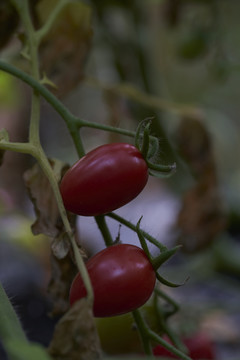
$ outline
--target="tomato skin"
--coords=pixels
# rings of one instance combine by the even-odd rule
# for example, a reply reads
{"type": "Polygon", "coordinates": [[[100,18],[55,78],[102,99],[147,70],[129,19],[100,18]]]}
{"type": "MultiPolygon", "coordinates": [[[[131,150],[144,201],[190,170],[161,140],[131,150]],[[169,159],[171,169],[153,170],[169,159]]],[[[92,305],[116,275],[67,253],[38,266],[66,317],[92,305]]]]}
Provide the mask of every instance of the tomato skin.
{"type": "MultiPolygon", "coordinates": [[[[91,258],[86,264],[87,269],[92,283],[94,294],[94,301],[93,312],[95,317],[107,317],[124,314],[133,310],[143,305],[148,300],[152,293],[155,285],[156,279],[155,271],[147,256],[143,250],[136,246],[128,244],[118,244],[104,249],[91,258]]],[[[79,272],[72,282],[70,293],[70,305],[79,299],[86,296],[86,290],[79,272]]]]}
{"type": "Polygon", "coordinates": [[[100,146],[88,153],[78,161],[67,171],[62,180],[60,185],[60,189],[64,204],[67,210],[76,214],[86,216],[95,216],[108,213],[126,204],[132,200],[142,191],[146,184],[148,179],[148,167],[142,155],[135,146],[125,143],[114,143],[100,146]]]}
{"type": "MultiPolygon", "coordinates": [[[[198,334],[195,334],[190,337],[183,339],[183,342],[186,346],[189,351],[189,357],[194,360],[212,360],[216,359],[215,348],[213,343],[205,334],[201,333],[196,333],[198,334]]],[[[178,357],[160,345],[157,345],[153,350],[153,354],[156,356],[162,357],[166,357],[178,359],[178,357]]],[[[170,342],[168,339],[166,340],[170,342]]]]}

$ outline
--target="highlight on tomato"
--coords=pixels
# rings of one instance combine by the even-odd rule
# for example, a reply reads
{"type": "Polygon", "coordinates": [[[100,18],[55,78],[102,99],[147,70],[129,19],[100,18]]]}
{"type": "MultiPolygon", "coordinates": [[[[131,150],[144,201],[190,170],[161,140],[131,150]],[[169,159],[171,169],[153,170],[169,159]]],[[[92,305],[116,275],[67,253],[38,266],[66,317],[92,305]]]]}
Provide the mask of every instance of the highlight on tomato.
{"type": "Polygon", "coordinates": [[[67,171],[62,180],[60,186],[60,190],[65,207],[69,211],[76,214],[86,216],[95,216],[108,213],[123,206],[135,198],[144,188],[148,180],[148,166],[140,151],[133,145],[125,143],[113,143],[100,146],[91,151],[78,161],[67,171]]]}
{"type": "MultiPolygon", "coordinates": [[[[147,302],[151,295],[155,287],[156,277],[155,271],[145,252],[140,248],[134,245],[126,244],[117,244],[104,249],[95,255],[85,264],[93,287],[94,295],[94,299],[93,312],[95,317],[107,317],[119,315],[135,310],[147,302]]],[[[70,304],[73,305],[75,301],[86,296],[86,290],[80,274],[78,272],[72,283],[70,291],[70,304]]]]}

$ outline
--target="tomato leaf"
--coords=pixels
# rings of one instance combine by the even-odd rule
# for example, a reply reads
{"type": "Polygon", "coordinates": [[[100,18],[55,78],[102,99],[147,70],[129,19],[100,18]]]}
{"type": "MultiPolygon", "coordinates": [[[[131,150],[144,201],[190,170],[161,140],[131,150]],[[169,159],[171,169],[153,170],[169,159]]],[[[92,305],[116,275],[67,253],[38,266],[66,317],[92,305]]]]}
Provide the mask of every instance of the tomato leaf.
{"type": "Polygon", "coordinates": [[[21,324],[11,303],[9,300],[7,295],[3,287],[0,282],[0,320],[1,318],[0,325],[0,338],[4,346],[6,340],[7,341],[11,338],[21,341],[26,341],[26,337],[24,332],[21,326],[21,324]]]}
{"type": "Polygon", "coordinates": [[[52,340],[49,347],[49,352],[53,359],[60,360],[58,359],[65,360],[93,360],[100,359],[100,344],[91,308],[86,298],[84,298],[75,303],[65,315],[61,319],[57,325],[56,325],[52,340]]]}
{"type": "Polygon", "coordinates": [[[8,355],[8,359],[11,360],[33,360],[31,359],[38,360],[51,360],[51,359],[47,352],[43,347],[38,344],[31,343],[20,341],[15,339],[11,339],[5,343],[5,349],[8,355]]]}
{"type": "Polygon", "coordinates": [[[15,312],[13,307],[6,294],[3,288],[0,283],[0,336],[2,344],[8,356],[8,360],[50,360],[50,358],[46,351],[39,345],[29,343],[22,328],[21,324],[15,312]]]}
{"type": "MultiPolygon", "coordinates": [[[[40,58],[41,68],[56,86],[58,96],[64,96],[69,93],[72,89],[76,87],[83,77],[84,71],[84,67],[91,44],[92,35],[91,16],[91,8],[86,4],[70,1],[62,10],[59,14],[50,30],[43,40],[40,47],[40,58]]],[[[59,0],[43,0],[36,6],[40,24],[43,25],[59,0]]],[[[51,91],[55,91],[52,87],[51,91]]]]}

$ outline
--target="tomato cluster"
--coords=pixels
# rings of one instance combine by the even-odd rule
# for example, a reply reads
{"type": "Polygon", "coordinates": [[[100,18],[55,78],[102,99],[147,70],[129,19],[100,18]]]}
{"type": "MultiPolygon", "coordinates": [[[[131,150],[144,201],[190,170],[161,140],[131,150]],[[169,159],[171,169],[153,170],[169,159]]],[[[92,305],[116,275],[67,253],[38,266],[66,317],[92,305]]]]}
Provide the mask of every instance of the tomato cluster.
{"type": "MultiPolygon", "coordinates": [[[[117,244],[109,247],[99,252],[88,261],[86,265],[93,288],[94,294],[94,304],[93,308],[94,316],[99,317],[115,316],[132,311],[141,306],[148,300],[152,293],[155,285],[156,279],[155,271],[145,252],[140,248],[136,246],[128,244],[117,244]]],[[[70,305],[79,299],[86,296],[86,290],[82,279],[79,272],[73,281],[70,291],[70,305]]]]}
{"type": "Polygon", "coordinates": [[[67,210],[76,214],[86,216],[95,216],[108,213],[126,204],[132,200],[142,191],[146,184],[148,179],[148,166],[141,153],[135,146],[125,143],[114,143],[100,146],[88,153],[71,167],[64,176],[61,182],[60,189],[64,204],[67,210]]]}
{"type": "MultiPolygon", "coordinates": [[[[60,189],[65,208],[69,211],[78,215],[89,216],[104,215],[126,204],[135,198],[144,188],[148,179],[148,165],[140,151],[135,146],[125,143],[114,143],[100,146],[87,154],[72,166],[63,177],[60,185],[60,189]]],[[[95,317],[104,317],[117,315],[132,311],[145,303],[152,293],[156,279],[155,271],[150,261],[144,251],[136,246],[120,244],[106,248],[91,258],[86,265],[93,288],[94,294],[94,305],[93,309],[95,317]]],[[[86,290],[81,275],[77,274],[72,284],[70,292],[70,303],[72,304],[77,300],[86,296],[86,290]]]]}

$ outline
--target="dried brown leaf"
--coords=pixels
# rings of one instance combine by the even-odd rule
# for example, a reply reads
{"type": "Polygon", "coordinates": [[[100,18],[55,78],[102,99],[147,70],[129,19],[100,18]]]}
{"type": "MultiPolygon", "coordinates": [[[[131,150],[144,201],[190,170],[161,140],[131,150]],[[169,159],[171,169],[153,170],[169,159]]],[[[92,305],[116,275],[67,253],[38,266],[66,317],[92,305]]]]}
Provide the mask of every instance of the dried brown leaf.
{"type": "Polygon", "coordinates": [[[69,292],[72,280],[75,275],[77,270],[75,265],[72,259],[71,253],[68,253],[65,257],[61,259],[57,258],[53,253],[51,256],[51,278],[48,287],[48,292],[51,298],[53,305],[51,312],[51,316],[57,316],[65,314],[69,307],[69,292]]]}
{"type": "MultiPolygon", "coordinates": [[[[58,88],[56,92],[58,96],[64,96],[69,93],[72,89],[76,87],[83,77],[84,71],[84,66],[90,49],[92,36],[91,15],[91,7],[80,2],[69,2],[60,13],[50,31],[44,39],[40,47],[40,53],[41,69],[51,80],[58,88]]],[[[54,7],[58,0],[42,0],[38,6],[38,11],[40,23],[44,23],[54,7]]],[[[55,92],[53,88],[50,89],[55,92]]]]}
{"type": "Polygon", "coordinates": [[[182,202],[182,206],[177,221],[177,225],[179,232],[179,237],[178,242],[183,245],[183,250],[187,252],[194,252],[206,247],[215,239],[216,235],[220,233],[226,226],[226,216],[218,188],[218,182],[212,143],[211,137],[201,120],[197,118],[185,117],[182,120],[178,128],[176,140],[180,154],[186,162],[195,178],[195,185],[187,191],[184,196],[182,202]]]}
{"type": "MultiPolygon", "coordinates": [[[[32,227],[32,231],[34,235],[43,234],[53,239],[52,244],[52,249],[56,257],[60,258],[64,258],[67,254],[70,248],[70,245],[67,238],[62,220],[61,220],[57,204],[52,188],[47,178],[37,162],[33,167],[24,173],[24,181],[34,206],[34,208],[37,218],[32,227]]],[[[67,166],[59,161],[53,160],[49,160],[56,177],[60,181],[62,174],[67,170],[67,166]]],[[[75,216],[71,214],[69,217],[73,227],[75,220],[75,216]]]]}
{"type": "Polygon", "coordinates": [[[74,304],[70,309],[62,318],[56,326],[49,348],[49,352],[53,359],[58,360],[95,360],[101,358],[100,344],[91,308],[86,298],[84,298],[74,304]]]}

